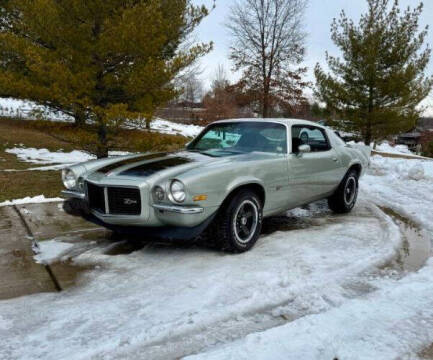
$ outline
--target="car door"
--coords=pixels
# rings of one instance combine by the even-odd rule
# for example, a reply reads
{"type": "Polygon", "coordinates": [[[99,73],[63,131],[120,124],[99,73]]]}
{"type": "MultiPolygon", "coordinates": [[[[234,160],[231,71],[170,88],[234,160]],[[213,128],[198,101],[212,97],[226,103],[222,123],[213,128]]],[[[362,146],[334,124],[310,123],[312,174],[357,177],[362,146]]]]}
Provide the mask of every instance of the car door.
{"type": "Polygon", "coordinates": [[[323,128],[309,125],[294,125],[291,127],[292,145],[292,150],[289,156],[289,172],[288,207],[294,207],[311,202],[330,195],[335,189],[341,169],[342,165],[337,153],[332,147],[326,132],[323,128]],[[299,146],[304,144],[309,145],[312,151],[304,154],[298,151],[299,146]]]}

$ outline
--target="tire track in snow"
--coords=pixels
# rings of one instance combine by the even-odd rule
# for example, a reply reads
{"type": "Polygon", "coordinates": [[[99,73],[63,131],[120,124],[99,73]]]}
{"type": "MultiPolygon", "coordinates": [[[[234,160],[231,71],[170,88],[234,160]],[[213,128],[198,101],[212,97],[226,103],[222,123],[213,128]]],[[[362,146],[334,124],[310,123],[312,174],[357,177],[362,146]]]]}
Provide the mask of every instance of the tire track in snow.
{"type": "MultiPolygon", "coordinates": [[[[363,206],[379,221],[382,232],[386,238],[392,245],[387,255],[366,261],[364,265],[359,261],[333,275],[334,283],[324,285],[320,276],[297,288],[287,298],[261,306],[256,307],[234,317],[228,317],[217,322],[203,325],[198,329],[193,328],[178,333],[174,336],[170,335],[137,347],[134,351],[127,351],[128,356],[142,356],[156,360],[160,359],[177,358],[206,350],[214,346],[234,341],[243,338],[249,334],[266,330],[297,320],[305,316],[325,312],[340,306],[357,297],[363,296],[376,290],[375,286],[370,286],[368,277],[379,268],[386,265],[396,256],[402,244],[402,239],[398,227],[387,214],[375,205],[363,202],[363,206]],[[355,282],[357,287],[352,286],[355,282]]],[[[122,351],[115,354],[104,353],[100,358],[113,358],[122,357],[122,351]]],[[[345,216],[337,216],[337,222],[342,222],[344,227],[345,216]]]]}

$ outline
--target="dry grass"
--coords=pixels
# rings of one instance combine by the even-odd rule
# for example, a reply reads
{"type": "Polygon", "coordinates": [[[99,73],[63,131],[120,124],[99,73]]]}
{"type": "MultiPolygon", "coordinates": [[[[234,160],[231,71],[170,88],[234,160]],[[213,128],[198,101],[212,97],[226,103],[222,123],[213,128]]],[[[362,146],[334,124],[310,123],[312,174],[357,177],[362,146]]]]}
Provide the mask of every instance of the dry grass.
{"type": "MultiPolygon", "coordinates": [[[[7,200],[43,194],[47,197],[58,197],[62,187],[59,171],[28,171],[26,169],[39,166],[19,161],[15,155],[4,153],[5,149],[18,146],[40,148],[46,148],[51,151],[64,150],[62,151],[82,150],[92,152],[96,149],[95,138],[91,129],[77,129],[73,125],[65,123],[55,123],[44,121],[29,121],[0,118],[0,202],[7,200]],[[4,171],[13,169],[17,171],[4,171]]],[[[155,151],[169,151],[179,149],[188,141],[185,137],[159,134],[136,130],[122,130],[110,139],[112,149],[116,150],[136,152],[155,151]]]]}
{"type": "Polygon", "coordinates": [[[418,354],[421,359],[429,360],[433,360],[433,344],[426,348],[418,354]]]}

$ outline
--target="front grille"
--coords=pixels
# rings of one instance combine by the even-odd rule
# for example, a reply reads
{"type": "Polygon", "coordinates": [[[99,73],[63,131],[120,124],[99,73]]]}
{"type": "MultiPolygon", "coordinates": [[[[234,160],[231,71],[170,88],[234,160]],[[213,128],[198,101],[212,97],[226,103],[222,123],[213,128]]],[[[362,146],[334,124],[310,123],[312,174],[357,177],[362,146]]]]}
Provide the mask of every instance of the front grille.
{"type": "Polygon", "coordinates": [[[108,187],[108,196],[109,210],[110,214],[117,215],[140,215],[141,211],[141,205],[140,190],[137,188],[108,187]]]}
{"type": "Polygon", "coordinates": [[[86,181],[89,208],[103,214],[107,213],[114,215],[141,215],[141,202],[140,191],[138,188],[116,187],[109,187],[99,186],[86,181]],[[106,209],[105,196],[105,188],[107,188],[108,209],[106,209]]]}
{"type": "Polygon", "coordinates": [[[87,182],[87,192],[88,196],[89,206],[91,210],[95,210],[101,213],[106,213],[105,203],[104,188],[105,187],[98,186],[91,183],[87,182]]]}

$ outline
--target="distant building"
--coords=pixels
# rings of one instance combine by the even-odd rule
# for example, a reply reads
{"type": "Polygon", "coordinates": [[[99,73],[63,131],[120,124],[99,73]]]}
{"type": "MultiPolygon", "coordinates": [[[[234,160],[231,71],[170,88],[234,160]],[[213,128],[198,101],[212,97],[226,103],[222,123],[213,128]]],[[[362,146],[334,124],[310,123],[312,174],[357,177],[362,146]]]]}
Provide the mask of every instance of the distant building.
{"type": "Polygon", "coordinates": [[[416,151],[417,146],[420,142],[421,137],[421,133],[417,131],[413,131],[407,133],[401,134],[397,137],[396,144],[407,145],[408,149],[412,151],[416,151]]]}
{"type": "Polygon", "coordinates": [[[180,102],[171,102],[164,108],[159,109],[156,113],[156,116],[172,121],[176,122],[185,123],[190,123],[199,122],[203,120],[203,114],[206,110],[203,105],[203,103],[198,103],[186,101],[180,102]]]}
{"type": "Polygon", "coordinates": [[[419,144],[424,145],[426,139],[431,137],[427,135],[430,135],[433,131],[433,118],[420,118],[417,122],[416,128],[409,132],[402,134],[398,135],[395,142],[398,144],[407,145],[410,150],[416,151],[419,144]]]}
{"type": "Polygon", "coordinates": [[[428,131],[433,131],[433,118],[420,118],[417,123],[417,130],[421,132],[428,131]]]}

